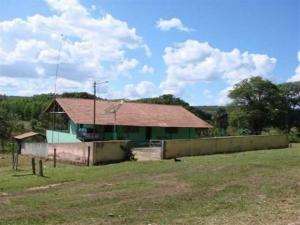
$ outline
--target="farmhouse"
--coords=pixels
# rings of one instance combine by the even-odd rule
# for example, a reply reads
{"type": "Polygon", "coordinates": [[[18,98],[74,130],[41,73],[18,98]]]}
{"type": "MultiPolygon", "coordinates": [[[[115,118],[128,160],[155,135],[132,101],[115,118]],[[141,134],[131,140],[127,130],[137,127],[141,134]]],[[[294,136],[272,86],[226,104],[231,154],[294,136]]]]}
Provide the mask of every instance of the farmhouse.
{"type": "Polygon", "coordinates": [[[172,139],[195,138],[207,135],[209,130],[212,126],[196,116],[181,106],[153,104],[140,103],[117,101],[103,101],[99,100],[95,101],[95,118],[94,115],[94,99],[64,98],[56,98],[49,106],[46,110],[46,112],[53,114],[54,126],[51,130],[47,130],[46,135],[48,143],[70,143],[86,141],[103,140],[123,140],[146,141],[152,139],[160,140],[163,139],[172,139]],[[96,125],[94,134],[94,117],[96,125]],[[61,126],[64,121],[65,126],[61,126]]]}
{"type": "Polygon", "coordinates": [[[116,101],[106,101],[89,99],[67,98],[56,98],[49,106],[46,110],[46,112],[53,114],[54,125],[51,130],[47,130],[46,135],[48,143],[70,143],[86,141],[111,140],[130,140],[143,142],[152,139],[158,140],[165,139],[175,139],[196,138],[207,135],[212,126],[196,116],[181,106],[170,105],[152,104],[130,102],[116,101]],[[62,130],[62,121],[65,121],[66,126],[62,130]],[[60,119],[56,119],[57,115],[60,119]]]}

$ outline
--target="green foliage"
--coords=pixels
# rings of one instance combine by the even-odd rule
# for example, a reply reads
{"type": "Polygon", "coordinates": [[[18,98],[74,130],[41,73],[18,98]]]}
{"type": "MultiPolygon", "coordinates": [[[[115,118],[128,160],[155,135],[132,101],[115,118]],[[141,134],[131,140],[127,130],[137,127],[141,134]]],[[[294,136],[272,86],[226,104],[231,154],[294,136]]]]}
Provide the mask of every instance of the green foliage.
{"type": "Polygon", "coordinates": [[[241,110],[243,117],[247,122],[248,129],[250,130],[251,134],[259,134],[262,132],[263,128],[271,125],[274,117],[275,111],[278,107],[280,103],[280,99],[279,88],[274,84],[268,80],[264,80],[260,77],[252,77],[251,79],[246,79],[235,85],[234,89],[230,92],[229,97],[233,100],[233,104],[241,110]]]}
{"type": "Polygon", "coordinates": [[[236,85],[229,95],[229,97],[233,99],[233,103],[230,115],[230,125],[239,129],[248,129],[251,134],[260,134],[263,130],[269,127],[278,128],[287,133],[291,130],[292,127],[300,127],[300,82],[276,85],[271,82],[260,77],[252,77],[252,78],[244,80],[236,85]]]}
{"type": "Polygon", "coordinates": [[[276,111],[277,113],[275,118],[274,121],[275,126],[279,128],[288,132],[290,131],[292,127],[300,127],[300,82],[296,82],[294,83],[288,83],[282,84],[278,86],[280,91],[281,101],[279,106],[277,110],[276,111]]]}
{"type": "Polygon", "coordinates": [[[24,126],[23,125],[20,121],[17,115],[13,114],[5,109],[0,107],[0,151],[4,151],[9,149],[9,147],[13,134],[17,133],[24,130],[24,126]]]}
{"type": "Polygon", "coordinates": [[[133,155],[132,150],[134,147],[134,143],[131,141],[126,141],[126,143],[125,144],[120,146],[121,148],[125,153],[125,160],[129,161],[136,160],[134,157],[134,153],[133,155]]]}
{"type": "MultiPolygon", "coordinates": [[[[4,110],[11,115],[15,115],[19,120],[26,121],[30,121],[31,129],[40,132],[44,132],[45,129],[50,127],[52,120],[51,116],[49,114],[43,113],[46,107],[50,104],[54,97],[52,93],[48,94],[35,95],[31,97],[26,97],[4,96],[0,96],[0,109],[4,110]]],[[[57,97],[76,98],[86,98],[90,99],[94,96],[85,92],[74,92],[69,93],[63,93],[57,97]]],[[[64,119],[56,118],[60,121],[64,119]]],[[[1,124],[4,126],[4,123],[1,124]]]]}
{"type": "Polygon", "coordinates": [[[289,131],[289,135],[288,138],[289,136],[289,141],[295,143],[300,143],[300,127],[295,128],[291,129],[290,133],[289,131]]]}
{"type": "Polygon", "coordinates": [[[60,94],[60,97],[69,98],[79,98],[90,99],[94,99],[94,95],[90,94],[86,92],[69,92],[65,93],[64,92],[61,96],[60,94]]]}
{"type": "Polygon", "coordinates": [[[228,123],[228,114],[225,108],[224,107],[220,107],[219,109],[218,107],[216,114],[215,113],[214,118],[215,128],[216,128],[218,132],[217,135],[220,136],[224,136],[228,133],[226,131],[227,129],[229,124],[228,123]]]}

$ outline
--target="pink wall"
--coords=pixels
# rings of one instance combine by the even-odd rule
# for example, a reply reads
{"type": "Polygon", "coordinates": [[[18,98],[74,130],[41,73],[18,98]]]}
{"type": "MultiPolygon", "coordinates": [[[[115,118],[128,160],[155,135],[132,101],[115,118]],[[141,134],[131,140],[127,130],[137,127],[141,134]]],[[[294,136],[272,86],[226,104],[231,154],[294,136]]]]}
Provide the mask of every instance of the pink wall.
{"type": "Polygon", "coordinates": [[[54,152],[54,147],[56,150],[56,154],[57,160],[64,161],[69,161],[77,163],[85,164],[87,163],[88,155],[88,147],[90,147],[90,164],[94,163],[93,162],[93,143],[91,142],[88,142],[84,143],[76,143],[56,144],[49,144],[48,147],[48,157],[49,157],[53,158],[54,152]]]}

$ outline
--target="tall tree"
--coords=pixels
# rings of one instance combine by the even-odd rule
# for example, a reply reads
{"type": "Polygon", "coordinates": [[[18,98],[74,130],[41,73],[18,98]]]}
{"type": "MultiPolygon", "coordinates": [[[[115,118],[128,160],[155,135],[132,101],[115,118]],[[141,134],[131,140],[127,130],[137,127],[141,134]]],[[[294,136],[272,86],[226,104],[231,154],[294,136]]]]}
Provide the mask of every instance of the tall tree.
{"type": "Polygon", "coordinates": [[[271,125],[274,120],[274,116],[279,109],[281,101],[280,91],[278,87],[269,80],[265,80],[260,77],[251,77],[253,78],[246,79],[235,85],[234,89],[229,93],[229,97],[233,100],[233,104],[238,107],[242,111],[246,118],[251,134],[260,134],[264,128],[271,125]]]}
{"type": "Polygon", "coordinates": [[[5,150],[4,149],[5,139],[6,141],[9,137],[8,123],[5,117],[4,118],[4,114],[0,111],[0,152],[5,150]]]}
{"type": "Polygon", "coordinates": [[[1,150],[3,151],[7,142],[12,136],[14,132],[19,132],[24,130],[24,127],[22,123],[19,123],[19,120],[17,115],[14,115],[9,112],[3,108],[0,107],[0,152],[1,150]]]}
{"type": "Polygon", "coordinates": [[[288,83],[280,84],[279,86],[281,98],[281,101],[279,106],[277,112],[276,116],[274,120],[274,125],[287,132],[289,132],[292,127],[300,127],[300,82],[296,82],[292,83],[288,83]]]}
{"type": "Polygon", "coordinates": [[[228,122],[228,114],[225,108],[223,107],[219,107],[215,115],[214,116],[215,127],[218,129],[218,134],[221,136],[225,136],[227,134],[228,122]]]}

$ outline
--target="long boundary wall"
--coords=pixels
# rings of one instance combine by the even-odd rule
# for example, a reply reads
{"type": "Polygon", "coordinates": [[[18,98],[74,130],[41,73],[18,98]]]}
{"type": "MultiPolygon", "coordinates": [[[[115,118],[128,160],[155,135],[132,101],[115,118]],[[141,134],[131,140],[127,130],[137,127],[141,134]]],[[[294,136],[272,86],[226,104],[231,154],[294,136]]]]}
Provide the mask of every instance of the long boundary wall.
{"type": "MultiPolygon", "coordinates": [[[[268,149],[283,148],[288,147],[289,142],[286,135],[259,135],[255,136],[246,136],[224,137],[210,138],[165,140],[162,149],[162,159],[167,159],[179,157],[203,155],[219,153],[226,153],[246,151],[268,149]]],[[[38,143],[25,143],[22,147],[22,154],[29,155],[33,155],[39,157],[44,157],[53,158],[54,148],[56,148],[57,161],[67,161],[86,165],[88,157],[88,149],[90,149],[90,164],[117,162],[123,161],[126,157],[126,152],[124,151],[127,141],[123,140],[117,140],[115,141],[85,142],[75,143],[54,144],[38,143]]]]}
{"type": "Polygon", "coordinates": [[[227,153],[257,150],[269,149],[284,148],[288,147],[289,142],[286,135],[255,135],[251,136],[243,136],[221,137],[210,138],[192,139],[170,140],[164,141],[163,152],[163,158],[167,159],[179,157],[203,155],[221,153],[227,153]]]}

